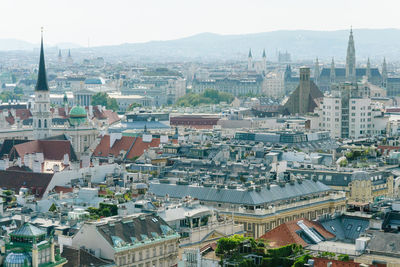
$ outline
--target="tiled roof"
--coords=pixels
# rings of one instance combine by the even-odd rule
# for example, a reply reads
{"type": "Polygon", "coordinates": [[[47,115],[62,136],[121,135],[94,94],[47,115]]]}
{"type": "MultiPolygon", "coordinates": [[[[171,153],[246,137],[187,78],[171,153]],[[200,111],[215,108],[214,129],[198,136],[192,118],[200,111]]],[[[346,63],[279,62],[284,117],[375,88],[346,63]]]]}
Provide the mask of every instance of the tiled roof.
{"type": "Polygon", "coordinates": [[[106,157],[110,154],[114,155],[116,157],[120,156],[119,155],[123,149],[126,153],[129,152],[135,140],[135,137],[124,136],[123,135],[121,139],[117,139],[114,143],[112,147],[110,147],[110,135],[104,135],[100,142],[94,151],[93,155],[97,157],[106,157]]]}
{"type": "Polygon", "coordinates": [[[158,147],[160,143],[160,138],[153,138],[151,142],[147,143],[148,142],[143,142],[142,137],[136,137],[122,136],[122,138],[116,140],[110,149],[110,135],[104,135],[99,144],[96,148],[93,155],[96,157],[106,157],[110,154],[114,155],[115,157],[119,156],[122,150],[126,151],[125,152],[124,158],[128,159],[132,159],[132,158],[141,156],[144,152],[146,150],[151,147],[158,147]]]}
{"type": "Polygon", "coordinates": [[[335,237],[334,235],[324,229],[319,223],[307,220],[308,219],[300,219],[284,223],[275,228],[261,236],[260,239],[268,240],[270,245],[274,247],[280,247],[286,245],[295,243],[303,246],[304,247],[309,244],[296,232],[302,230],[297,224],[298,220],[303,220],[303,222],[308,228],[313,228],[326,239],[331,239],[335,237]]]}
{"type": "Polygon", "coordinates": [[[23,158],[25,154],[43,153],[44,159],[51,160],[59,160],[57,161],[63,160],[65,154],[69,154],[69,159],[72,161],[76,160],[76,156],[71,145],[70,141],[58,140],[36,140],[21,144],[15,145],[12,149],[10,153],[12,159],[19,157],[23,158]]]}
{"type": "Polygon", "coordinates": [[[19,144],[23,143],[30,142],[30,140],[10,139],[5,139],[3,143],[0,148],[0,158],[1,158],[5,155],[9,155],[13,146],[19,144]]]}
{"type": "Polygon", "coordinates": [[[23,187],[30,189],[32,193],[38,197],[42,197],[50,182],[54,174],[42,173],[38,173],[18,171],[5,170],[7,171],[0,170],[0,188],[4,188],[8,189],[13,190],[18,193],[20,188],[23,187]]]}
{"type": "Polygon", "coordinates": [[[73,188],[69,187],[60,186],[56,186],[52,189],[57,193],[61,193],[60,192],[66,193],[73,192],[73,188]]]}
{"type": "Polygon", "coordinates": [[[135,142],[134,145],[129,153],[126,158],[131,159],[129,158],[137,157],[141,156],[144,152],[146,150],[151,147],[158,147],[160,144],[160,138],[152,138],[152,141],[147,143],[148,142],[143,142],[142,137],[137,137],[135,142]]]}
{"type": "Polygon", "coordinates": [[[203,201],[220,202],[238,204],[242,204],[255,205],[267,203],[313,194],[330,191],[330,188],[319,181],[315,182],[311,180],[304,180],[301,184],[297,183],[291,184],[287,183],[283,187],[276,185],[271,185],[270,188],[264,187],[258,192],[254,190],[252,191],[233,189],[221,189],[210,187],[187,185],[166,184],[150,183],[149,191],[162,198],[168,194],[172,198],[182,198],[186,196],[190,196],[203,201]]]}

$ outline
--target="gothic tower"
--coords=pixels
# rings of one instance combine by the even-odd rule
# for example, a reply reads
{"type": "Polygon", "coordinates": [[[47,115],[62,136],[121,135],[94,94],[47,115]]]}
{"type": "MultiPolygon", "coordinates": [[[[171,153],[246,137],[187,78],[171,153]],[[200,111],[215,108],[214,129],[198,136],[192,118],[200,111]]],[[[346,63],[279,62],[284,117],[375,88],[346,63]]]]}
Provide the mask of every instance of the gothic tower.
{"type": "Polygon", "coordinates": [[[332,59],[330,71],[330,79],[331,85],[333,82],[334,84],[336,79],[336,75],[335,66],[334,59],[332,56],[332,59]]]}
{"type": "Polygon", "coordinates": [[[318,86],[319,83],[320,71],[318,58],[316,58],[316,60],[314,70],[314,83],[318,86]]]}
{"type": "Polygon", "coordinates": [[[58,62],[61,63],[62,61],[62,57],[61,48],[59,51],[58,58],[58,62]]]}
{"type": "Polygon", "coordinates": [[[369,56],[367,62],[367,67],[366,71],[367,81],[370,81],[371,79],[371,69],[369,56]]]}
{"type": "Polygon", "coordinates": [[[266,58],[266,53],[264,48],[262,56],[263,67],[263,71],[266,72],[267,67],[266,58]]]}
{"type": "Polygon", "coordinates": [[[355,50],[353,34],[352,29],[351,29],[348,43],[346,61],[346,81],[352,82],[356,82],[356,61],[355,50]]]}
{"type": "Polygon", "coordinates": [[[249,50],[248,59],[248,68],[247,66],[248,70],[248,71],[252,70],[252,56],[251,49],[249,50]]]}
{"type": "Polygon", "coordinates": [[[388,80],[387,67],[386,60],[385,57],[382,65],[382,86],[383,88],[387,88],[387,78],[388,80]]]}
{"type": "Polygon", "coordinates": [[[49,90],[46,73],[44,53],[43,44],[43,30],[42,32],[41,41],[40,56],[38,74],[37,82],[35,88],[35,100],[33,114],[33,131],[34,139],[41,139],[45,138],[50,137],[51,133],[52,122],[50,108],[50,101],[49,90]]]}

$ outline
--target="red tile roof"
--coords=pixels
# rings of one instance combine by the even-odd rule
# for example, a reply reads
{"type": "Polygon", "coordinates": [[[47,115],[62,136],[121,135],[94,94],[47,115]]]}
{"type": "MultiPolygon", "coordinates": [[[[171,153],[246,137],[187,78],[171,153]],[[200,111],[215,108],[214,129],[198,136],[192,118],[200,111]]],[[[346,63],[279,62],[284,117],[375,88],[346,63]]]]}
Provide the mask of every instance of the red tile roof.
{"type": "MultiPolygon", "coordinates": [[[[328,266],[329,261],[330,262],[333,264],[330,266],[335,267],[359,267],[361,263],[357,263],[353,261],[344,261],[334,260],[323,258],[314,258],[314,267],[324,267],[328,266]]],[[[375,264],[373,265],[367,265],[370,266],[376,266],[375,264]]],[[[382,267],[387,265],[379,265],[382,266],[382,267]]]]}
{"type": "Polygon", "coordinates": [[[144,152],[146,150],[151,147],[158,147],[160,144],[160,139],[158,138],[153,138],[151,142],[147,143],[148,142],[143,142],[142,137],[137,137],[135,143],[133,147],[130,151],[126,158],[130,159],[132,158],[141,156],[144,152]]]}
{"type": "Polygon", "coordinates": [[[5,170],[7,171],[0,170],[0,188],[4,188],[12,190],[18,193],[21,187],[27,188],[37,197],[41,198],[45,192],[54,174],[42,173],[38,173],[18,171],[5,170]]]}
{"type": "Polygon", "coordinates": [[[63,160],[65,154],[68,154],[70,160],[73,159],[72,154],[70,141],[62,140],[36,140],[16,145],[12,148],[10,153],[12,159],[19,157],[23,159],[25,154],[43,153],[45,160],[59,160],[57,161],[63,160]]]}
{"type": "Polygon", "coordinates": [[[151,142],[147,143],[148,142],[143,142],[142,137],[136,137],[122,136],[122,138],[115,141],[112,147],[110,149],[110,135],[104,135],[99,144],[94,151],[93,156],[98,157],[106,157],[111,154],[118,157],[123,149],[126,153],[124,158],[130,159],[141,156],[144,152],[146,150],[151,147],[158,147],[160,143],[160,138],[153,138],[151,142]]]}
{"type": "Polygon", "coordinates": [[[56,186],[52,189],[57,193],[61,193],[59,192],[68,193],[73,192],[73,188],[69,187],[60,186],[56,186]]]}
{"type": "Polygon", "coordinates": [[[122,137],[122,138],[115,141],[112,147],[110,147],[110,135],[104,135],[100,142],[94,151],[94,156],[99,157],[106,157],[111,154],[117,157],[120,155],[122,149],[126,152],[128,152],[132,146],[134,141],[135,141],[135,137],[123,136],[122,137]]]}
{"type": "Polygon", "coordinates": [[[302,229],[297,225],[298,220],[303,220],[304,224],[309,227],[315,229],[326,239],[331,239],[335,237],[334,235],[327,231],[317,222],[310,221],[306,219],[300,219],[284,223],[275,228],[261,236],[260,239],[263,239],[269,241],[271,247],[280,247],[286,245],[295,243],[303,246],[304,247],[309,245],[295,232],[302,229]]]}

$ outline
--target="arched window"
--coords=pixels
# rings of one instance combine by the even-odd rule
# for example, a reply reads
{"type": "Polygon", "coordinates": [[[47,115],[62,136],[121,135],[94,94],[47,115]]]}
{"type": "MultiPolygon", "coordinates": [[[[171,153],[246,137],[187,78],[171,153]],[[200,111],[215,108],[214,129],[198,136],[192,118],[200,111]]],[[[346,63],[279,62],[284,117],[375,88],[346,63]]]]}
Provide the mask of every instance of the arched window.
{"type": "Polygon", "coordinates": [[[44,122],[44,128],[47,128],[47,119],[45,119],[44,122]]]}
{"type": "Polygon", "coordinates": [[[38,123],[38,128],[41,128],[41,120],[39,118],[38,123]]]}

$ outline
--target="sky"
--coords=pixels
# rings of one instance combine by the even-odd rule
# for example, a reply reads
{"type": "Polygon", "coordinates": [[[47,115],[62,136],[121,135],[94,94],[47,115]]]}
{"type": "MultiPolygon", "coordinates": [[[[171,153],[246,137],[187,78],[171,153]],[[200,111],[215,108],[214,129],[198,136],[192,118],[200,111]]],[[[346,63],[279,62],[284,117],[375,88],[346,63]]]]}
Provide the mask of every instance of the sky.
{"type": "Polygon", "coordinates": [[[45,42],[49,44],[66,43],[74,43],[84,46],[115,45],[113,44],[144,42],[155,40],[168,40],[181,38],[204,32],[209,32],[221,34],[238,34],[264,32],[278,30],[293,30],[297,29],[314,30],[331,30],[348,29],[351,25],[355,28],[400,28],[400,21],[398,17],[398,11],[400,7],[400,0],[337,0],[333,1],[321,0],[244,0],[240,1],[236,0],[0,0],[0,39],[18,39],[36,43],[40,42],[40,27],[44,27],[45,42]]]}

